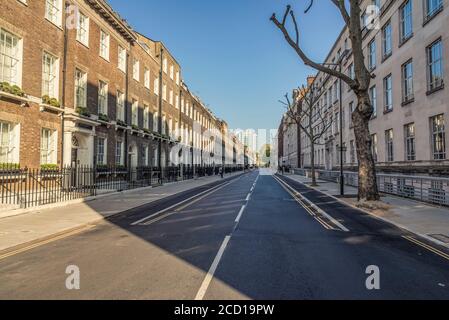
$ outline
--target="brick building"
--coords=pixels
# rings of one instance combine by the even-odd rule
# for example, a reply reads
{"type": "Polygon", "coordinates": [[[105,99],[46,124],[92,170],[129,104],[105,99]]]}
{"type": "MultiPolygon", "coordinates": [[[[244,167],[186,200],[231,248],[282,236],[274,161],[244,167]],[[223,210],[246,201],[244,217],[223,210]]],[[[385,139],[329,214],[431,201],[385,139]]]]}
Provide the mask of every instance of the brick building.
{"type": "Polygon", "coordinates": [[[34,1],[5,0],[0,18],[1,37],[0,82],[5,82],[0,89],[0,129],[1,136],[0,163],[17,164],[23,167],[38,167],[45,165],[127,166],[132,167],[185,164],[206,165],[237,164],[243,151],[222,120],[218,119],[188,88],[182,80],[180,65],[162,42],[153,40],[135,31],[103,0],[74,0],[70,2],[62,0],[34,1]]]}

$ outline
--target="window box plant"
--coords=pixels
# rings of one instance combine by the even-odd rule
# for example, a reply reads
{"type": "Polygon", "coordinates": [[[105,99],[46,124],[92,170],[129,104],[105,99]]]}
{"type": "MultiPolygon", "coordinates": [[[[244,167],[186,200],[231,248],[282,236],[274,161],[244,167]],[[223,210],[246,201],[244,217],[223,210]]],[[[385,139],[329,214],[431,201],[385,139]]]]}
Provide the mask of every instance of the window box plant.
{"type": "Polygon", "coordinates": [[[109,117],[108,116],[108,115],[100,113],[98,117],[98,120],[102,122],[109,123],[110,121],[109,117]]]}
{"type": "Polygon", "coordinates": [[[77,107],[76,110],[77,113],[82,116],[86,117],[90,117],[91,113],[88,111],[86,107],[77,107]]]}
{"type": "Polygon", "coordinates": [[[127,125],[125,121],[118,119],[116,123],[118,124],[116,125],[123,127],[127,127],[127,125]]]}
{"type": "Polygon", "coordinates": [[[20,102],[22,107],[26,105],[29,101],[27,96],[23,90],[19,87],[16,85],[11,85],[7,82],[1,82],[0,85],[0,96],[13,100],[18,101],[20,102]]]}

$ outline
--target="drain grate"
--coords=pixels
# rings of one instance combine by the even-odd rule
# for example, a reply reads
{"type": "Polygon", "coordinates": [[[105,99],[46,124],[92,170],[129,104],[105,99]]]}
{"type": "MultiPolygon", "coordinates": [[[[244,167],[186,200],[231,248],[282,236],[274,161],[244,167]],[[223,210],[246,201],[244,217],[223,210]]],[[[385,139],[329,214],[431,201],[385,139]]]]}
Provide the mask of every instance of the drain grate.
{"type": "Polygon", "coordinates": [[[449,243],[449,237],[445,235],[441,234],[434,234],[432,235],[428,235],[431,237],[435,239],[445,243],[449,243]]]}

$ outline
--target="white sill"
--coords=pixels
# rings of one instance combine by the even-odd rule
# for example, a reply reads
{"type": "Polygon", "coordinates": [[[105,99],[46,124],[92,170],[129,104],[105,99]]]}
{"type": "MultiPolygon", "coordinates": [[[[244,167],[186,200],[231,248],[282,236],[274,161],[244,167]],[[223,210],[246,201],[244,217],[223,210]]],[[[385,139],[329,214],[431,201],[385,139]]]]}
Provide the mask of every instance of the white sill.
{"type": "Polygon", "coordinates": [[[55,23],[47,18],[45,18],[45,20],[52,24],[52,25],[56,27],[62,31],[64,31],[64,28],[63,30],[62,25],[59,25],[55,23]]]}
{"type": "Polygon", "coordinates": [[[88,42],[87,44],[77,39],[76,38],[77,43],[81,44],[83,46],[88,49],[90,49],[89,46],[88,42]]]}
{"type": "Polygon", "coordinates": [[[46,110],[55,111],[59,113],[60,113],[64,112],[64,109],[60,107],[55,107],[47,104],[41,103],[40,106],[40,111],[43,112],[46,110]]]}
{"type": "Polygon", "coordinates": [[[4,97],[8,99],[21,102],[21,106],[23,107],[28,103],[32,101],[29,99],[30,98],[18,96],[13,94],[1,91],[0,92],[0,97],[4,97]]]}

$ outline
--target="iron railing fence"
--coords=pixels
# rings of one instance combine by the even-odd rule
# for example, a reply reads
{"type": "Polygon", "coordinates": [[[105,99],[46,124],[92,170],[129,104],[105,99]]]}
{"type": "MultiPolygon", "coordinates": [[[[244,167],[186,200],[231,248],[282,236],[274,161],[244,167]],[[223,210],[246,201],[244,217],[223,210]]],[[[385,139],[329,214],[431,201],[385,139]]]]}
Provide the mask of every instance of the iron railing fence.
{"type": "MultiPolygon", "coordinates": [[[[134,168],[99,166],[94,167],[86,166],[67,167],[46,169],[22,169],[17,166],[0,166],[0,203],[3,207],[13,207],[28,208],[83,198],[96,195],[145,187],[187,180],[199,177],[215,175],[219,173],[219,166],[203,166],[179,165],[162,168],[162,172],[156,167],[140,167],[134,168]]],[[[233,168],[225,168],[232,172],[243,170],[242,166],[233,168]]]]}
{"type": "MultiPolygon", "coordinates": [[[[442,206],[449,206],[449,178],[441,177],[419,176],[396,175],[388,174],[377,174],[377,180],[379,191],[383,193],[421,201],[442,206]]],[[[317,177],[322,180],[339,183],[340,179],[340,171],[331,171],[317,170],[317,177]]],[[[358,173],[354,172],[344,172],[344,179],[345,185],[356,187],[358,186],[358,173]]],[[[302,169],[295,169],[293,173],[300,175],[306,176],[310,170],[302,169]]]]}

